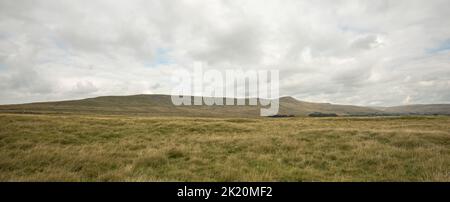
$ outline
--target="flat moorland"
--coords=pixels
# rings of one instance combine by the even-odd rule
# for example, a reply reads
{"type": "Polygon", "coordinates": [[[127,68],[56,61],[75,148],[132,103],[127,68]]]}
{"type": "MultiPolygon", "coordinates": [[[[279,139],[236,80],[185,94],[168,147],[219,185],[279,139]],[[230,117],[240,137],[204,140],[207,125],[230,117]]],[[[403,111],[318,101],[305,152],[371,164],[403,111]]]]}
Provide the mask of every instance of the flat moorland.
{"type": "Polygon", "coordinates": [[[450,181],[450,117],[440,116],[402,117],[344,117],[322,118],[295,117],[291,118],[203,118],[85,115],[36,115],[0,114],[0,181],[450,181]]]}

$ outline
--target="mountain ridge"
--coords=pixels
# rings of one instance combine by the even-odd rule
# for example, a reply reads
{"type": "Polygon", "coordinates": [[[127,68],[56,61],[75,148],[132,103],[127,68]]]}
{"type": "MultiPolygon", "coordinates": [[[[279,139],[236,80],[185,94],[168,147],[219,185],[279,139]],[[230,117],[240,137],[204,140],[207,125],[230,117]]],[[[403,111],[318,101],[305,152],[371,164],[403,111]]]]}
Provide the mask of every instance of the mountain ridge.
{"type": "MultiPolygon", "coordinates": [[[[254,106],[250,105],[239,106],[233,105],[214,105],[210,106],[204,105],[196,106],[198,105],[176,106],[171,103],[171,95],[157,94],[138,94],[136,95],[114,96],[103,96],[74,100],[56,101],[6,105],[0,105],[0,113],[73,113],[120,114],[129,114],[155,116],[183,116],[216,117],[252,117],[259,116],[261,105],[254,106]]],[[[378,107],[378,108],[363,106],[348,105],[325,103],[319,103],[302,101],[290,96],[284,96],[279,99],[280,106],[278,114],[282,114],[300,116],[306,116],[314,112],[327,113],[334,113],[341,116],[362,116],[385,115],[450,115],[450,104],[431,104],[409,105],[389,107],[378,107]]],[[[244,103],[248,104],[249,98],[246,98],[244,103]]],[[[245,98],[233,99],[236,101],[241,100],[245,98]]],[[[258,98],[250,98],[251,99],[260,99],[258,98]]]]}

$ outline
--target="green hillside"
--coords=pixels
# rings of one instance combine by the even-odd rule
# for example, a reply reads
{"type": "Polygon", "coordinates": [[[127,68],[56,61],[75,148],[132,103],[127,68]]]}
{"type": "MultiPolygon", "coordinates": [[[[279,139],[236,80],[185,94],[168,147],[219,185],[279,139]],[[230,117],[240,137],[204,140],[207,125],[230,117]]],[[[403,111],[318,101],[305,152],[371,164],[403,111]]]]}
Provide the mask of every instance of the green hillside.
{"type": "MultiPolygon", "coordinates": [[[[247,105],[243,106],[229,105],[217,106],[219,105],[210,106],[204,105],[198,106],[194,105],[186,106],[176,106],[172,104],[170,95],[146,95],[117,96],[106,96],[77,100],[50,102],[33,103],[27,104],[5,105],[0,106],[0,112],[7,113],[55,113],[96,114],[129,115],[162,116],[177,116],[200,117],[257,117],[260,113],[260,105],[255,106],[247,105]]],[[[311,113],[315,112],[328,113],[334,113],[338,115],[380,115],[413,114],[450,114],[450,105],[416,105],[382,108],[375,108],[347,105],[340,105],[325,103],[316,103],[300,101],[292,97],[281,97],[279,114],[302,116],[306,116],[311,113]]],[[[248,98],[244,102],[249,103],[248,98]]]]}

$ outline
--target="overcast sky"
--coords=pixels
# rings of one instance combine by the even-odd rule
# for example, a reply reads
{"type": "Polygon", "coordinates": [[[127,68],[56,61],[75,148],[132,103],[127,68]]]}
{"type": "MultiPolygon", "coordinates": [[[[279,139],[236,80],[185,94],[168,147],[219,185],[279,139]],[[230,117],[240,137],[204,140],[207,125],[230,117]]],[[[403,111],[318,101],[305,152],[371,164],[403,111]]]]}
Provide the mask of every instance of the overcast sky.
{"type": "Polygon", "coordinates": [[[170,81],[172,72],[195,61],[207,62],[211,68],[280,69],[280,94],[293,96],[301,100],[347,104],[388,106],[418,103],[450,103],[450,0],[338,1],[308,1],[214,0],[192,1],[168,0],[154,1],[70,0],[0,0],[0,104],[84,98],[105,95],[122,95],[148,93],[170,94],[172,87],[170,81]]]}

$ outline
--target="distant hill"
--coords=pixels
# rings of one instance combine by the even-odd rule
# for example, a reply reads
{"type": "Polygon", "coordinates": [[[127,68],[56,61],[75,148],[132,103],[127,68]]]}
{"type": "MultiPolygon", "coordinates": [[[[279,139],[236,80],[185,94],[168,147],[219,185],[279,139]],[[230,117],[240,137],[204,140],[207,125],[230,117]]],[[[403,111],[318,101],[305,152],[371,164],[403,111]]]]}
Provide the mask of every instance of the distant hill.
{"type": "MultiPolygon", "coordinates": [[[[176,116],[221,117],[255,117],[260,115],[260,106],[251,106],[247,105],[243,106],[209,106],[205,105],[197,106],[193,105],[189,106],[173,106],[170,95],[131,95],[129,96],[105,96],[78,100],[49,102],[9,105],[0,105],[0,112],[7,113],[64,113],[87,114],[135,115],[158,116],[176,116]]],[[[292,97],[281,97],[279,114],[293,115],[298,116],[306,116],[311,113],[317,112],[324,113],[334,113],[338,115],[358,115],[362,116],[371,115],[410,114],[450,114],[450,105],[412,105],[395,107],[377,108],[347,105],[340,105],[325,103],[316,103],[300,101],[292,97]]],[[[248,98],[244,101],[248,103],[248,98]]]]}
{"type": "Polygon", "coordinates": [[[450,115],[450,104],[419,104],[415,105],[408,105],[391,107],[379,108],[379,109],[385,113],[396,114],[409,114],[414,115],[412,114],[425,115],[435,115],[433,114],[440,115],[450,115]]]}
{"type": "Polygon", "coordinates": [[[280,97],[280,114],[307,115],[315,112],[328,113],[335,113],[339,115],[368,115],[372,114],[381,113],[381,111],[373,108],[357,106],[349,105],[339,105],[327,103],[317,103],[300,101],[292,97],[280,97]]]}

